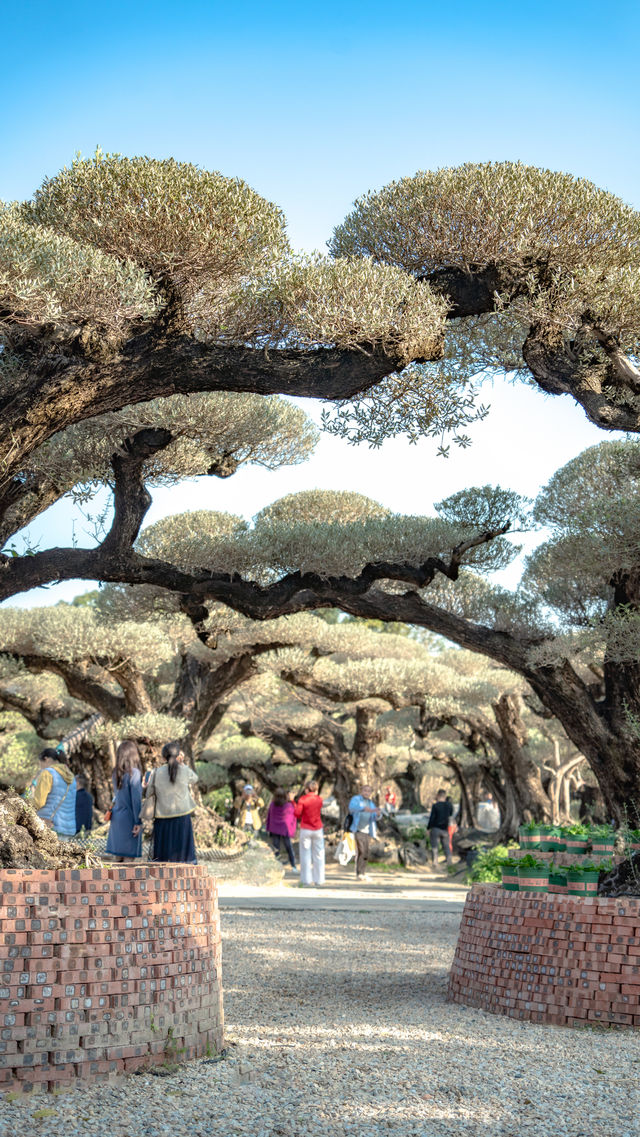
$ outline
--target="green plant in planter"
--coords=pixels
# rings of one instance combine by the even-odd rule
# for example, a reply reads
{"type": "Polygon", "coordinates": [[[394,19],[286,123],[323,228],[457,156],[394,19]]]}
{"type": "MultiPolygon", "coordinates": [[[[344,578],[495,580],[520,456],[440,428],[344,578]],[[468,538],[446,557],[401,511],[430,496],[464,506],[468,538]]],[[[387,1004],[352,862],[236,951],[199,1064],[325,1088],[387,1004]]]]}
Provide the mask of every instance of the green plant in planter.
{"type": "Polygon", "coordinates": [[[567,892],[572,895],[593,896],[597,894],[598,883],[601,871],[608,869],[608,862],[597,863],[585,860],[581,866],[573,866],[567,870],[567,892]]]}
{"type": "Polygon", "coordinates": [[[596,853],[613,853],[616,835],[610,826],[603,825],[591,826],[589,836],[593,852],[596,853]]]}
{"type": "Polygon", "coordinates": [[[589,831],[588,827],[580,823],[576,823],[569,826],[564,827],[562,831],[565,839],[566,852],[577,853],[585,853],[589,838],[589,831]]]}
{"type": "Polygon", "coordinates": [[[565,893],[567,890],[567,869],[563,866],[551,863],[549,874],[549,892],[560,892],[565,893]]]}
{"type": "Polygon", "coordinates": [[[629,828],[624,831],[623,835],[625,846],[629,848],[633,851],[640,849],[640,829],[636,828],[629,828]]]}
{"type": "Polygon", "coordinates": [[[541,851],[547,851],[558,852],[565,851],[566,843],[563,831],[560,826],[544,826],[545,831],[542,836],[539,847],[541,851]]]}
{"type": "Polygon", "coordinates": [[[480,852],[467,874],[467,882],[500,882],[502,877],[501,868],[505,861],[512,860],[511,853],[518,846],[512,845],[508,846],[497,845],[492,848],[488,848],[480,852]]]}
{"type": "Polygon", "coordinates": [[[518,872],[520,861],[514,858],[508,858],[501,863],[502,886],[505,890],[518,891],[519,887],[518,872]]]}
{"type": "Polygon", "coordinates": [[[527,823],[520,827],[519,834],[521,848],[539,848],[542,837],[546,827],[534,821],[527,823]]]}
{"type": "Polygon", "coordinates": [[[531,854],[528,854],[518,860],[517,863],[519,869],[538,869],[549,870],[549,863],[539,858],[537,858],[531,854]]]}
{"type": "Polygon", "coordinates": [[[549,868],[549,863],[530,854],[528,854],[519,860],[518,868],[519,890],[542,892],[548,892],[549,868]]]}

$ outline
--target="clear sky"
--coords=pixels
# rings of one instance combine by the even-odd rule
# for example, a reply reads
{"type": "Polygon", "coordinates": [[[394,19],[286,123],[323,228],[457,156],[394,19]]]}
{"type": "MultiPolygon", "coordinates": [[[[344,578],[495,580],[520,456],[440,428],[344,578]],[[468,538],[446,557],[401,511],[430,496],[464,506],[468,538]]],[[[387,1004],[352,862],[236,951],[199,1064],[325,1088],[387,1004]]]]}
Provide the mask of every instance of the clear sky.
{"type": "MultiPolygon", "coordinates": [[[[21,7],[3,5],[0,92],[2,103],[0,198],[28,197],[46,174],[52,174],[78,151],[106,150],[187,160],[243,178],[286,211],[293,245],[307,249],[321,248],[359,194],[417,170],[472,161],[515,159],[584,176],[639,206],[637,50],[640,8],[636,2],[461,2],[453,6],[430,2],[309,3],[185,0],[181,3],[112,0],[109,4],[23,0],[21,7]]],[[[497,480],[531,494],[563,461],[603,438],[567,400],[551,400],[525,388],[499,384],[483,396],[495,406],[489,421],[473,429],[474,448],[437,461],[433,441],[411,449],[398,439],[378,451],[355,450],[327,437],[308,466],[271,475],[248,469],[224,483],[206,480],[197,487],[156,493],[151,517],[205,504],[250,515],[270,499],[305,486],[348,487],[365,492],[404,512],[426,512],[433,501],[464,485],[497,480]]],[[[35,540],[59,542],[72,521],[65,505],[32,527],[35,540]]],[[[79,590],[72,584],[25,600],[42,603],[79,590]]]]}

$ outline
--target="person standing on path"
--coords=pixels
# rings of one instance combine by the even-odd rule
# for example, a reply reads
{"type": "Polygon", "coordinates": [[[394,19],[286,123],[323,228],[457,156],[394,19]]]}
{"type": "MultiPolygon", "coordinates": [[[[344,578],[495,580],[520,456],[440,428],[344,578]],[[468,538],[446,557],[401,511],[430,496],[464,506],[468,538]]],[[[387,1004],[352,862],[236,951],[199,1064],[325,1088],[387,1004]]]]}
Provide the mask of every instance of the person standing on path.
{"type": "Polygon", "coordinates": [[[243,829],[252,836],[260,831],[262,823],[260,811],[264,806],[264,802],[257,794],[252,785],[248,784],[243,787],[242,793],[236,803],[237,821],[238,827],[243,829]]]}
{"type": "Polygon", "coordinates": [[[86,834],[91,831],[93,823],[94,800],[92,795],[89,790],[89,782],[87,777],[81,774],[76,776],[76,783],[77,787],[76,794],[75,814],[76,820],[76,835],[80,834],[83,828],[86,834]]]}
{"type": "Polygon", "coordinates": [[[140,814],[142,803],[142,777],[139,751],[135,741],[125,740],[118,745],[113,781],[114,796],[106,852],[116,862],[130,861],[142,856],[142,826],[140,814]]]}
{"type": "Polygon", "coordinates": [[[51,748],[45,748],[39,755],[40,770],[33,784],[31,802],[39,817],[62,838],[75,836],[76,830],[75,804],[76,800],[76,780],[72,772],[62,759],[61,751],[51,748]]]}
{"type": "Polygon", "coordinates": [[[323,801],[318,792],[318,782],[311,781],[294,806],[295,817],[300,821],[300,865],[302,886],[323,885],[325,880],[325,856],[323,822],[321,816],[323,801]]]}
{"type": "Polygon", "coordinates": [[[429,829],[433,868],[438,869],[439,844],[442,843],[447,865],[452,864],[452,852],[448,829],[449,821],[453,813],[453,803],[446,801],[446,790],[439,790],[436,796],[436,800],[432,806],[427,828],[429,829]]]}
{"type": "Polygon", "coordinates": [[[382,811],[376,806],[372,799],[372,787],[364,783],[360,793],[353,796],[350,800],[348,808],[349,812],[352,816],[350,830],[354,835],[356,846],[356,880],[360,881],[369,879],[366,872],[368,863],[370,847],[370,840],[376,836],[376,819],[380,816],[382,811]]]}
{"type": "Polygon", "coordinates": [[[385,795],[385,808],[388,814],[394,814],[397,810],[397,796],[394,790],[389,786],[387,785],[385,795]]]}
{"type": "Polygon", "coordinates": [[[276,857],[280,854],[281,841],[284,845],[292,871],[296,873],[299,871],[296,865],[291,839],[295,835],[296,821],[292,795],[280,787],[275,790],[272,801],[269,805],[266,818],[266,830],[271,839],[276,857]]]}
{"type": "Polygon", "coordinates": [[[153,853],[151,859],[156,862],[183,863],[197,864],[192,821],[192,815],[196,807],[191,794],[191,786],[197,782],[199,776],[184,762],[184,756],[179,742],[173,741],[164,745],[161,752],[164,763],[153,771],[145,791],[145,800],[154,797],[153,853]]]}

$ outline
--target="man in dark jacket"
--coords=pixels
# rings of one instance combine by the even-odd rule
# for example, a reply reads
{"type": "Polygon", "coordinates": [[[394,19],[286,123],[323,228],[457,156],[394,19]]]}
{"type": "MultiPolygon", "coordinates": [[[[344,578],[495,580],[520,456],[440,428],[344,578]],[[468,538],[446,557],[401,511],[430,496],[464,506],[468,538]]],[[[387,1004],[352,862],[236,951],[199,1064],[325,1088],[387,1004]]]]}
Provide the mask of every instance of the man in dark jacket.
{"type": "Polygon", "coordinates": [[[439,790],[436,796],[436,800],[432,806],[428,823],[433,865],[434,869],[438,867],[439,843],[441,842],[445,854],[447,865],[452,864],[452,853],[448,830],[449,820],[453,812],[453,803],[446,801],[446,790],[439,790]]]}

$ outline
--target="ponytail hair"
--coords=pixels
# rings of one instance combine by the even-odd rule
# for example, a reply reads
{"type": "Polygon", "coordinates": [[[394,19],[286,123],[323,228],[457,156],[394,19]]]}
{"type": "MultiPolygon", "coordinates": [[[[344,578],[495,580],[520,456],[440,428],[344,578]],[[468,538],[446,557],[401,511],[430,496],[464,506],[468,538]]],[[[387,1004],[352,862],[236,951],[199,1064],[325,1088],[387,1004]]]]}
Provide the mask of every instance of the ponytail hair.
{"type": "Polygon", "coordinates": [[[180,763],[178,759],[182,749],[180,743],[175,740],[164,745],[162,749],[162,757],[167,763],[170,783],[175,783],[180,763]]]}

